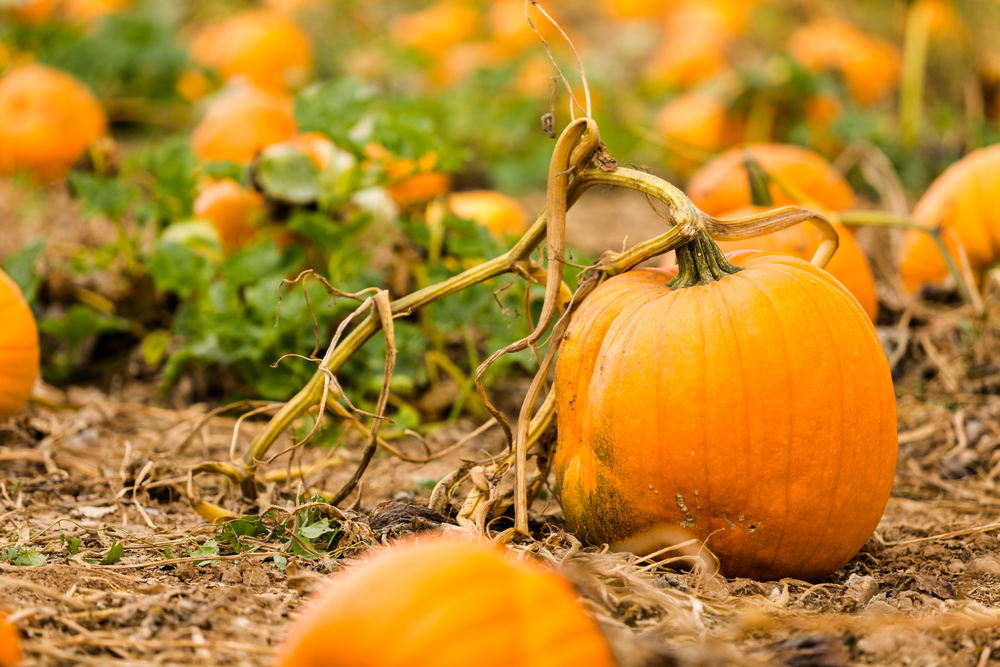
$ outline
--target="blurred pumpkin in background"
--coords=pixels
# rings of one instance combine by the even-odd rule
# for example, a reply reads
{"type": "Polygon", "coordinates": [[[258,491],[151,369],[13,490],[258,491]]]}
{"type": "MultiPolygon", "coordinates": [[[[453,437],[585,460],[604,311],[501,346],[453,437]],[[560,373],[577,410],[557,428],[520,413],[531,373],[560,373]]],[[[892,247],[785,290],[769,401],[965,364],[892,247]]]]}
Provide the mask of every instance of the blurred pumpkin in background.
{"type": "MultiPolygon", "coordinates": [[[[486,21],[492,41],[502,48],[508,59],[518,56],[541,45],[538,33],[548,42],[551,48],[558,52],[566,49],[565,40],[552,23],[536,7],[530,7],[526,10],[524,0],[496,0],[490,3],[486,16],[486,21]],[[528,22],[529,16],[534,28],[528,22]]],[[[571,39],[578,50],[586,46],[585,41],[571,26],[569,22],[551,1],[544,4],[546,13],[555,20],[571,39]]]]}
{"type": "Polygon", "coordinates": [[[449,211],[459,218],[471,220],[488,229],[495,237],[502,238],[505,234],[522,232],[527,228],[529,221],[523,207],[513,198],[500,192],[489,190],[476,190],[451,193],[444,202],[433,202],[427,207],[426,218],[429,224],[439,223],[449,211]]]}
{"type": "Polygon", "coordinates": [[[600,6],[606,16],[619,20],[627,20],[642,19],[662,16],[674,3],[670,0],[663,0],[659,2],[652,2],[648,0],[601,0],[600,6]]]}
{"type": "Polygon", "coordinates": [[[55,178],[65,175],[82,156],[87,146],[106,132],[107,120],[104,110],[89,88],[70,74],[43,65],[31,64],[14,68],[0,80],[0,173],[10,173],[19,169],[27,170],[42,178],[55,178]]]}
{"type": "Polygon", "coordinates": [[[746,8],[743,3],[720,0],[688,0],[677,4],[667,12],[665,26],[660,48],[651,57],[645,77],[652,82],[674,88],[686,89],[708,79],[729,67],[727,49],[734,38],[746,28],[746,8]]]}
{"type": "Polygon", "coordinates": [[[890,95],[898,86],[901,68],[901,56],[898,48],[889,41],[866,33],[849,23],[837,20],[824,20],[799,27],[791,35],[788,46],[789,54],[805,67],[814,70],[832,70],[840,73],[850,93],[859,104],[870,105],[890,95]]]}
{"type": "Polygon", "coordinates": [[[267,10],[246,10],[221,23],[203,28],[191,43],[191,52],[197,62],[217,70],[226,80],[239,75],[245,77],[258,87],[277,92],[298,88],[309,80],[313,66],[313,48],[308,34],[295,22],[284,13],[267,10]]]}
{"type": "Polygon", "coordinates": [[[701,91],[689,91],[673,98],[663,106],[656,118],[655,126],[669,150],[668,165],[674,171],[683,175],[695,170],[703,161],[702,157],[715,153],[725,146],[739,142],[742,126],[739,120],[729,114],[725,104],[715,95],[701,91]]]}
{"type": "Polygon", "coordinates": [[[385,550],[331,579],[294,622],[279,650],[273,667],[499,667],[515,664],[521,667],[612,667],[615,663],[610,650],[596,623],[576,603],[578,595],[570,584],[555,573],[533,564],[506,559],[503,552],[493,547],[450,539],[432,539],[385,550]],[[332,647],[331,638],[345,639],[332,647]]]}
{"type": "Polygon", "coordinates": [[[5,15],[19,23],[30,24],[37,24],[46,22],[51,20],[59,6],[61,0],[14,0],[11,2],[0,4],[0,15],[5,15]]]}
{"type": "MultiPolygon", "coordinates": [[[[1000,145],[994,145],[971,153],[949,167],[928,189],[913,210],[913,218],[920,224],[928,228],[941,227],[952,230],[961,242],[973,272],[977,274],[995,264],[1000,258],[1000,211],[994,198],[997,184],[1000,180],[1000,145]]],[[[928,235],[918,230],[907,230],[903,243],[900,270],[901,277],[906,288],[912,292],[925,283],[935,283],[948,277],[947,267],[938,247],[928,235]]],[[[958,263],[957,250],[953,241],[946,234],[943,239],[958,263]]]]}
{"type": "Polygon", "coordinates": [[[393,23],[390,30],[390,37],[397,46],[412,48],[429,56],[438,56],[454,45],[477,38],[481,35],[482,23],[480,11],[466,4],[455,1],[445,0],[434,3],[421,11],[400,16],[393,23]]]}
{"type": "Polygon", "coordinates": [[[708,215],[717,216],[752,204],[750,188],[744,163],[748,152],[772,178],[769,188],[774,206],[801,204],[807,206],[810,201],[830,210],[842,210],[851,206],[854,198],[853,192],[843,175],[824,158],[811,150],[790,144],[758,143],[730,149],[718,156],[694,174],[688,183],[686,191],[692,202],[708,215]],[[779,184],[783,184],[804,198],[803,203],[790,196],[779,184]]]}
{"type": "Polygon", "coordinates": [[[125,9],[131,4],[131,0],[64,0],[62,10],[65,17],[71,21],[86,23],[109,14],[125,9]]]}
{"type": "Polygon", "coordinates": [[[196,216],[209,221],[218,233],[224,252],[228,253],[241,248],[253,239],[257,230],[257,219],[262,217],[264,209],[263,199],[259,193],[245,189],[231,179],[222,179],[209,185],[201,191],[194,203],[193,209],[196,216]]]}
{"type": "Polygon", "coordinates": [[[248,162],[261,150],[269,145],[289,138],[295,134],[297,125],[292,116],[293,100],[286,95],[275,94],[253,87],[245,86],[224,93],[212,105],[194,132],[192,140],[195,153],[200,159],[219,161],[225,160],[243,163],[248,162]]]}
{"type": "MultiPolygon", "coordinates": [[[[0,321],[3,325],[0,329],[0,418],[16,415],[22,411],[30,396],[39,371],[40,351],[38,330],[34,316],[19,287],[0,269],[0,321]]],[[[0,616],[0,640],[4,638],[4,620],[0,616]]],[[[4,642],[0,641],[0,650],[4,642]]]]}

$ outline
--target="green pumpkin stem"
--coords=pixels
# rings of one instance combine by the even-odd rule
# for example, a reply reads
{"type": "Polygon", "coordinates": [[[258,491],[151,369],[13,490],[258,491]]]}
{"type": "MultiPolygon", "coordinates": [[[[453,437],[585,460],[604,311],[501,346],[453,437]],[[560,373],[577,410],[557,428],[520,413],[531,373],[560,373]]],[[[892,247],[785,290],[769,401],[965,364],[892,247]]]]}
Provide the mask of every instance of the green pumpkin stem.
{"type": "Polygon", "coordinates": [[[751,197],[751,203],[756,206],[767,207],[772,207],[774,204],[770,191],[771,177],[749,150],[744,153],[744,166],[746,171],[751,197]]]}
{"type": "Polygon", "coordinates": [[[672,291],[698,285],[705,285],[741,271],[743,269],[729,262],[722,251],[705,230],[699,230],[694,238],[688,243],[676,249],[676,255],[679,272],[677,276],[668,284],[672,291]]]}

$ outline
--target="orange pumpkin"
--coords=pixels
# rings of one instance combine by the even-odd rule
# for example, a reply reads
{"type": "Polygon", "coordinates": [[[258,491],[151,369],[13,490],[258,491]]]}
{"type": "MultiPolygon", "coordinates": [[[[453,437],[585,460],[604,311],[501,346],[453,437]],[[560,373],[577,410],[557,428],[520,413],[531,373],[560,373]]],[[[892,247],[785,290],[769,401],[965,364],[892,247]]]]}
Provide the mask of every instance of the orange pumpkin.
{"type": "Polygon", "coordinates": [[[390,33],[392,40],[399,46],[409,47],[430,56],[437,56],[456,44],[473,39],[481,33],[481,19],[479,10],[459,2],[446,0],[434,3],[422,11],[401,16],[393,23],[390,33]]]}
{"type": "Polygon", "coordinates": [[[502,193],[488,190],[457,192],[449,196],[445,206],[433,201],[428,208],[426,216],[429,223],[444,218],[446,205],[457,217],[471,220],[488,229],[495,237],[502,237],[506,234],[522,232],[527,228],[529,221],[524,209],[516,200],[502,193]]]}
{"type": "Polygon", "coordinates": [[[888,363],[872,324],[854,298],[827,273],[796,257],[752,251],[723,254],[702,231],[694,242],[679,249],[680,270],[640,269],[607,280],[580,306],[561,345],[556,370],[558,441],[553,461],[558,495],[570,530],[593,545],[643,539],[652,552],[657,535],[678,532],[703,541],[718,556],[723,574],[766,581],[786,577],[816,581],[840,568],[861,548],[878,524],[892,488],[897,452],[895,397],[888,363]]]}
{"type": "MultiPolygon", "coordinates": [[[[1000,176],[1000,144],[971,153],[949,167],[929,188],[913,210],[913,218],[921,225],[932,228],[939,226],[953,230],[961,242],[974,272],[978,273],[997,263],[1000,244],[1000,215],[992,196],[1000,176]]],[[[937,246],[927,234],[916,230],[908,230],[904,238],[900,270],[902,280],[908,290],[914,291],[923,284],[941,281],[948,276],[947,268],[937,246]]],[[[943,240],[957,260],[957,251],[946,235],[943,240]]]]}
{"type": "Polygon", "coordinates": [[[737,120],[729,116],[726,107],[717,97],[704,92],[691,91],[674,97],[660,111],[656,120],[656,127],[670,150],[668,161],[670,168],[682,174],[695,170],[700,162],[691,154],[704,153],[714,153],[723,147],[737,141],[741,129],[737,120]]]}
{"type": "Polygon", "coordinates": [[[63,14],[72,21],[89,22],[106,15],[125,9],[131,4],[131,0],[64,0],[63,7],[63,14]]]}
{"type": "Polygon", "coordinates": [[[605,14],[614,19],[623,20],[641,19],[661,16],[672,3],[668,2],[651,2],[647,0],[603,0],[600,4],[605,14]]]}
{"type": "Polygon", "coordinates": [[[9,4],[4,7],[11,17],[18,22],[28,24],[37,24],[44,23],[51,20],[60,3],[60,0],[17,0],[13,4],[9,4]]]}
{"type": "MultiPolygon", "coordinates": [[[[853,202],[853,193],[845,178],[823,157],[805,148],[787,144],[770,144],[762,143],[733,148],[715,158],[691,177],[686,190],[692,202],[709,215],[716,216],[751,204],[751,195],[744,163],[748,151],[771,176],[803,195],[808,200],[833,211],[847,209],[853,202]]],[[[778,184],[772,182],[769,188],[774,206],[792,205],[800,203],[788,195],[778,184]]]]}
{"type": "Polygon", "coordinates": [[[727,49],[737,34],[743,29],[746,17],[746,8],[739,3],[722,0],[688,0],[672,8],[667,14],[665,31],[660,47],[651,59],[645,76],[654,82],[674,88],[688,88],[704,81],[728,67],[727,49]]]}
{"type": "Polygon", "coordinates": [[[15,667],[23,658],[20,646],[20,641],[17,629],[8,622],[4,614],[0,611],[0,667],[15,667]]]}
{"type": "Polygon", "coordinates": [[[506,53],[500,45],[486,41],[479,41],[459,44],[451,47],[443,53],[429,72],[431,81],[437,85],[446,87],[456,85],[478,70],[495,68],[503,64],[506,60],[506,53]]]}
{"type": "Polygon", "coordinates": [[[417,174],[388,187],[387,190],[394,202],[401,207],[405,207],[425,202],[445,194],[451,189],[452,179],[450,175],[432,171],[417,174]]]}
{"type": "Polygon", "coordinates": [[[0,82],[0,173],[10,173],[21,168],[30,171],[42,178],[55,178],[65,175],[80,158],[89,144],[105,134],[107,122],[103,109],[89,89],[75,77],[61,71],[41,65],[32,64],[12,69],[0,82]]]}
{"type": "Polygon", "coordinates": [[[0,329],[0,417],[16,415],[22,411],[32,391],[39,369],[40,350],[37,325],[31,310],[20,289],[4,272],[0,269],[0,319],[4,324],[0,329]]]}
{"type": "Polygon", "coordinates": [[[313,48],[308,34],[295,22],[282,12],[267,10],[246,10],[220,24],[207,27],[198,34],[191,46],[192,55],[203,65],[216,69],[227,79],[238,75],[246,77],[256,86],[278,92],[301,86],[308,81],[313,65],[313,48]]]}
{"type": "MultiPolygon", "coordinates": [[[[879,306],[873,273],[866,257],[848,229],[834,221],[834,225],[840,237],[840,244],[835,254],[825,268],[828,273],[839,281],[858,301],[864,311],[873,322],[877,319],[879,306]]],[[[822,241],[822,236],[816,228],[807,222],[768,235],[735,241],[722,241],[717,243],[724,252],[729,253],[738,250],[753,250],[786,254],[805,260],[810,260],[822,241]]],[[[767,211],[766,207],[753,207],[740,209],[718,217],[724,220],[736,219],[767,211]]],[[[662,267],[668,268],[676,264],[674,253],[670,253],[664,257],[662,267]]]]}
{"type": "Polygon", "coordinates": [[[595,624],[576,604],[577,594],[571,585],[553,573],[533,564],[509,561],[498,549],[450,539],[435,539],[389,549],[334,578],[296,621],[279,651],[273,667],[462,667],[473,664],[488,667],[516,664],[525,667],[613,666],[610,649],[595,624]]]}
{"type": "MultiPolygon", "coordinates": [[[[551,48],[559,50],[564,48],[564,40],[550,21],[543,16],[537,9],[529,7],[526,18],[525,3],[521,0],[494,0],[490,3],[486,17],[489,30],[493,41],[507,57],[515,57],[541,44],[536,29],[549,43],[551,48]],[[534,29],[529,25],[527,17],[531,19],[534,29]]],[[[545,10],[568,34],[578,49],[586,46],[583,38],[571,29],[570,24],[550,1],[545,4],[545,10]]]]}
{"type": "Polygon", "coordinates": [[[898,84],[901,67],[901,57],[898,48],[888,41],[865,33],[851,24],[836,20],[827,20],[799,27],[793,32],[788,45],[789,53],[805,67],[815,70],[831,69],[840,72],[852,96],[862,105],[870,105],[889,95],[898,84]]]}
{"type": "Polygon", "coordinates": [[[262,149],[274,143],[290,138],[298,128],[292,116],[293,100],[287,96],[274,94],[251,87],[244,87],[226,94],[214,103],[194,132],[192,139],[195,153],[203,160],[227,160],[237,162],[249,162],[262,149]]]}
{"type": "Polygon", "coordinates": [[[196,216],[208,220],[218,232],[224,251],[231,252],[244,246],[253,238],[257,230],[256,220],[263,214],[263,202],[259,193],[244,189],[232,179],[222,179],[208,186],[199,194],[194,203],[194,212],[196,216]]]}

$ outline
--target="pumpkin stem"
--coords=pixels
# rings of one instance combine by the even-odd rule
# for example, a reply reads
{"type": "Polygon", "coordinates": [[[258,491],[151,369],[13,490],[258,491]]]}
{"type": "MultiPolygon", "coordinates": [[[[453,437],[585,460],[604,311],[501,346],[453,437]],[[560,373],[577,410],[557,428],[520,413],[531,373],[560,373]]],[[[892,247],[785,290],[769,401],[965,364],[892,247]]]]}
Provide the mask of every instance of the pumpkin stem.
{"type": "Polygon", "coordinates": [[[770,185],[771,181],[770,176],[760,163],[748,149],[744,155],[744,166],[746,171],[751,197],[751,203],[756,206],[767,207],[772,207],[774,204],[770,189],[770,185]]]}
{"type": "Polygon", "coordinates": [[[720,248],[704,230],[699,230],[694,238],[688,243],[676,249],[677,264],[679,269],[678,275],[668,284],[672,291],[698,285],[706,285],[738,272],[743,268],[730,263],[720,248]]]}

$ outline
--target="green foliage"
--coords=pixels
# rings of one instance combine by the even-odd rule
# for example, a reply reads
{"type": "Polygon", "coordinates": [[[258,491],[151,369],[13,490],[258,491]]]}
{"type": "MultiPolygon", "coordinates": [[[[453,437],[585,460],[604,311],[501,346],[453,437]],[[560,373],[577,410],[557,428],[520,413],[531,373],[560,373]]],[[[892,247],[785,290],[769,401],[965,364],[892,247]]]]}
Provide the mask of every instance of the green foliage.
{"type": "MultiPolygon", "coordinates": [[[[73,73],[95,90],[102,99],[128,99],[136,101],[173,101],[177,99],[176,84],[183,69],[188,63],[188,55],[175,39],[176,27],[166,13],[151,4],[151,11],[141,7],[136,10],[108,15],[100,23],[96,31],[83,33],[78,39],[67,39],[64,32],[59,39],[49,38],[44,41],[44,47],[37,51],[42,62],[73,73]]],[[[139,117],[143,110],[140,105],[135,111],[139,117]]]]}
{"type": "MultiPolygon", "coordinates": [[[[189,557],[198,558],[214,557],[219,555],[219,546],[216,540],[212,539],[208,539],[196,549],[192,549],[187,552],[189,557]]],[[[197,562],[196,565],[201,566],[209,566],[215,562],[211,560],[197,562]]]]}
{"type": "Polygon", "coordinates": [[[198,162],[186,138],[175,138],[141,151],[127,167],[125,174],[153,185],[144,189],[142,201],[137,205],[136,218],[142,224],[153,222],[160,228],[176,220],[182,220],[192,215],[198,175],[198,162]]]}
{"type": "Polygon", "coordinates": [[[42,282],[42,277],[36,268],[45,246],[45,239],[39,235],[30,241],[18,251],[8,256],[2,265],[2,269],[20,288],[26,300],[32,303],[42,282]]]}
{"type": "Polygon", "coordinates": [[[60,543],[71,556],[79,553],[79,548],[83,538],[77,537],[69,537],[64,534],[60,534],[60,543]]]}
{"type": "Polygon", "coordinates": [[[64,382],[72,378],[75,372],[74,364],[77,351],[85,341],[109,332],[124,332],[128,330],[127,320],[100,312],[89,306],[79,303],[74,305],[62,316],[58,318],[41,320],[38,324],[41,333],[52,337],[64,343],[62,349],[52,355],[52,364],[43,365],[43,375],[51,381],[64,382]]]}
{"type": "Polygon", "coordinates": [[[19,547],[9,547],[0,553],[0,559],[11,565],[25,567],[41,567],[47,564],[47,558],[33,547],[26,549],[19,547]]]}

